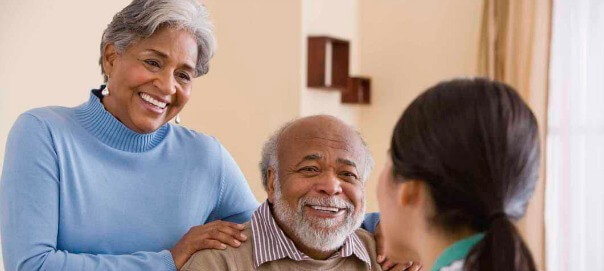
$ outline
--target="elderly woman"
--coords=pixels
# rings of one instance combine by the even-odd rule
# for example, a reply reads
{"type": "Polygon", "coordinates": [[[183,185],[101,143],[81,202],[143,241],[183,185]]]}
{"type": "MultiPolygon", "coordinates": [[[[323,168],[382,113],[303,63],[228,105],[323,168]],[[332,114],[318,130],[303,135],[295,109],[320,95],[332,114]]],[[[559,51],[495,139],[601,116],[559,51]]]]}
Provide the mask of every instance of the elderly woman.
{"type": "Polygon", "coordinates": [[[240,223],[248,220],[257,204],[242,174],[231,156],[215,138],[169,123],[185,106],[191,94],[193,79],[208,72],[208,62],[214,52],[215,42],[205,8],[193,0],[135,0],[116,15],[103,34],[100,61],[106,85],[92,91],[88,101],[74,108],[49,107],[30,110],[19,117],[9,135],[0,189],[2,238],[6,270],[176,270],[197,250],[237,245],[247,237],[240,235],[240,223]]]}
{"type": "Polygon", "coordinates": [[[400,118],[393,132],[388,162],[380,177],[379,190],[379,203],[383,216],[381,223],[387,249],[395,257],[409,252],[416,253],[428,269],[433,271],[490,270],[536,270],[531,254],[512,222],[522,217],[535,187],[539,165],[539,142],[537,122],[532,112],[512,88],[502,83],[482,79],[446,81],[429,89],[413,101],[400,118]]]}

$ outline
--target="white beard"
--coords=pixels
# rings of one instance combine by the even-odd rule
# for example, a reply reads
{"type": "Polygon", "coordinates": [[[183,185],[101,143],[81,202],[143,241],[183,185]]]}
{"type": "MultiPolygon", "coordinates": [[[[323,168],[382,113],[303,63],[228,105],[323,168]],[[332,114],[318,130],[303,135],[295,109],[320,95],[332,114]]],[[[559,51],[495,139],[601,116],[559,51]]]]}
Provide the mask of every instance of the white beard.
{"type": "Polygon", "coordinates": [[[347,237],[359,228],[363,221],[365,213],[365,203],[363,199],[361,205],[361,209],[356,211],[352,203],[346,201],[335,197],[311,198],[309,197],[301,198],[298,203],[297,209],[290,208],[287,203],[283,198],[278,180],[275,180],[275,197],[273,205],[274,214],[279,221],[288,226],[291,232],[306,246],[313,249],[321,251],[331,251],[339,249],[344,243],[347,237]],[[310,203],[316,205],[335,206],[342,208],[347,208],[347,214],[343,221],[339,218],[328,219],[326,218],[314,218],[305,217],[304,212],[304,207],[310,203]]]}

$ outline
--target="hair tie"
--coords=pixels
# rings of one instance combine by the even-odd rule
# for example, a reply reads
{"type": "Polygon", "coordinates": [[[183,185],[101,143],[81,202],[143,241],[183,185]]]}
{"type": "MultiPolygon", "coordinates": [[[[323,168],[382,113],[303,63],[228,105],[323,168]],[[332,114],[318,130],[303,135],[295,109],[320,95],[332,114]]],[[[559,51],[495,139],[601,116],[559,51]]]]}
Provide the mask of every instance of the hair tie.
{"type": "Polygon", "coordinates": [[[487,225],[490,225],[496,220],[503,218],[507,219],[507,214],[503,211],[498,211],[493,213],[488,217],[487,221],[487,225]]]}

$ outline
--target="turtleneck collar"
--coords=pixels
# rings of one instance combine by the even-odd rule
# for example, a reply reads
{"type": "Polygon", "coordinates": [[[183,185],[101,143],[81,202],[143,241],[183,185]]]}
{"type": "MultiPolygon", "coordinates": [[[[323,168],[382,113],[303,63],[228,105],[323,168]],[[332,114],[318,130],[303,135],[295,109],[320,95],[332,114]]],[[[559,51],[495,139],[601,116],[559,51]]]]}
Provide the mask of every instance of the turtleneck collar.
{"type": "Polygon", "coordinates": [[[128,128],[107,111],[101,102],[100,98],[96,96],[93,89],[90,95],[89,101],[76,108],[76,116],[78,120],[85,129],[104,143],[116,149],[129,152],[144,152],[149,150],[160,144],[167,134],[170,126],[167,124],[162,125],[159,129],[151,133],[145,134],[138,133],[128,128]]]}

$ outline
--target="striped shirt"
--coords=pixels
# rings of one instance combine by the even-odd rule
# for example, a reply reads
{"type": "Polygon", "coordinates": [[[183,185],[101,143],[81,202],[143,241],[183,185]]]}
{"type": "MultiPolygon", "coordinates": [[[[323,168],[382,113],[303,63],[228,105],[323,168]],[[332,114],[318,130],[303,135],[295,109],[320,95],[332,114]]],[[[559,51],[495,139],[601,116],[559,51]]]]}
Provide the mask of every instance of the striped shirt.
{"type": "MultiPolygon", "coordinates": [[[[253,262],[256,269],[264,263],[277,260],[284,258],[289,258],[295,261],[311,260],[311,258],[298,250],[292,240],[286,236],[282,230],[276,223],[272,215],[268,201],[266,201],[252,214],[251,227],[253,238],[253,262]]],[[[332,255],[329,259],[341,257],[342,258],[349,257],[353,255],[367,264],[371,269],[371,261],[367,250],[363,243],[356,233],[352,232],[345,240],[343,245],[340,250],[332,255]]]]}

